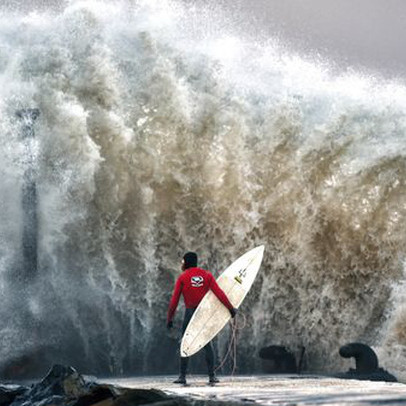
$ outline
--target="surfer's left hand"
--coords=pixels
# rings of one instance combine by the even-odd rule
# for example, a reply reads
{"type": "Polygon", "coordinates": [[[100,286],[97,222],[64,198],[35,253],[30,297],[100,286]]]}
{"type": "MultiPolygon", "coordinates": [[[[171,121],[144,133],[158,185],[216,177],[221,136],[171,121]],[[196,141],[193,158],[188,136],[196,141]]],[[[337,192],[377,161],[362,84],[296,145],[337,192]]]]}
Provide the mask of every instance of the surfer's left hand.
{"type": "Polygon", "coordinates": [[[167,328],[169,331],[172,327],[173,329],[173,321],[169,321],[168,323],[167,321],[167,328]]]}
{"type": "Polygon", "coordinates": [[[231,318],[234,318],[236,315],[238,310],[236,309],[238,308],[231,308],[233,309],[229,309],[230,315],[231,313],[231,318]]]}

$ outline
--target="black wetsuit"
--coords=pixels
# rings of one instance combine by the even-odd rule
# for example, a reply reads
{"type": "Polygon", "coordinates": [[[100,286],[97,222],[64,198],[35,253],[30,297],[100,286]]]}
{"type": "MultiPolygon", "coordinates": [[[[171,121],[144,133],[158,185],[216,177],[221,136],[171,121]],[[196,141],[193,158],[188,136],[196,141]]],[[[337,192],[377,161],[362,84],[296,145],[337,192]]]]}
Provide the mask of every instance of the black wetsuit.
{"type": "MultiPolygon", "coordinates": [[[[213,347],[210,341],[204,348],[205,352],[205,356],[208,370],[208,374],[210,377],[214,376],[214,354],[213,347]]],[[[186,308],[182,328],[182,337],[184,333],[191,318],[193,314],[196,309],[194,308],[186,308]]],[[[180,374],[185,376],[187,372],[189,357],[180,357],[180,374]]]]}

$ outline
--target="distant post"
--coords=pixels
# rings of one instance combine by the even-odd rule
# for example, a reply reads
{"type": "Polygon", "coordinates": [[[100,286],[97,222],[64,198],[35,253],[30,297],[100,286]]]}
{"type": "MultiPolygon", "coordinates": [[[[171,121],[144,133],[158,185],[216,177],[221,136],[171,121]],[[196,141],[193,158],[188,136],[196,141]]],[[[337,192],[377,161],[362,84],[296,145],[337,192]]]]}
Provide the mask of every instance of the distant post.
{"type": "Polygon", "coordinates": [[[37,196],[35,163],[35,154],[33,150],[33,140],[35,136],[34,128],[34,124],[40,113],[39,109],[23,109],[17,111],[16,114],[23,122],[23,129],[22,134],[26,147],[26,168],[24,174],[24,178],[22,194],[23,222],[23,237],[22,235],[23,262],[21,279],[25,280],[36,276],[38,271],[38,220],[37,209],[38,205],[37,196]]]}

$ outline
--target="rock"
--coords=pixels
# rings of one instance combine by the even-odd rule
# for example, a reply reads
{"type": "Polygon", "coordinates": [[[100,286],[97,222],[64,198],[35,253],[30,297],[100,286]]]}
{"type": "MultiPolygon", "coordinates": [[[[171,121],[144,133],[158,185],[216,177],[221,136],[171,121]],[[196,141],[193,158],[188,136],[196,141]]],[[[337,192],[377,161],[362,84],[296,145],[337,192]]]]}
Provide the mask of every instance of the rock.
{"type": "Polygon", "coordinates": [[[54,365],[45,377],[39,383],[35,384],[30,388],[16,387],[11,388],[5,387],[3,393],[0,390],[0,406],[103,406],[124,406],[147,405],[174,406],[179,406],[189,404],[181,399],[169,396],[159,390],[131,389],[120,388],[104,384],[100,384],[92,378],[82,376],[72,367],[60,365],[54,365]],[[2,394],[5,396],[1,399],[2,394]],[[6,389],[10,389],[8,393],[6,389]]]}
{"type": "Polygon", "coordinates": [[[115,406],[122,406],[145,405],[151,405],[158,404],[163,406],[168,405],[179,405],[178,401],[172,398],[165,394],[161,391],[152,389],[148,390],[142,389],[133,389],[127,390],[124,394],[116,399],[113,404],[115,406]]]}
{"type": "Polygon", "coordinates": [[[376,381],[397,382],[397,378],[387,371],[379,367],[378,358],[373,350],[367,345],[360,343],[350,343],[340,347],[339,354],[345,358],[355,358],[356,368],[343,373],[335,375],[340,378],[349,379],[367,380],[376,381]]]}
{"type": "Polygon", "coordinates": [[[89,404],[109,398],[115,397],[114,391],[105,385],[97,385],[96,382],[87,381],[73,368],[60,365],[54,365],[45,377],[38,383],[34,385],[28,390],[13,401],[12,406],[25,406],[29,405],[38,406],[66,404],[76,404],[81,399],[89,399],[88,403],[82,404],[89,404]]]}
{"type": "Polygon", "coordinates": [[[97,404],[99,406],[103,404],[106,406],[112,404],[117,395],[112,389],[111,387],[104,385],[96,386],[87,394],[79,397],[79,399],[75,402],[74,402],[72,406],[88,406],[97,404]]]}
{"type": "Polygon", "coordinates": [[[3,406],[11,404],[17,396],[21,396],[22,395],[29,390],[27,387],[16,385],[0,385],[0,406],[3,406]]]}
{"type": "Polygon", "coordinates": [[[259,357],[264,360],[263,364],[263,368],[264,372],[269,373],[296,373],[297,371],[295,356],[283,346],[272,345],[267,347],[262,348],[259,352],[259,357]]]}

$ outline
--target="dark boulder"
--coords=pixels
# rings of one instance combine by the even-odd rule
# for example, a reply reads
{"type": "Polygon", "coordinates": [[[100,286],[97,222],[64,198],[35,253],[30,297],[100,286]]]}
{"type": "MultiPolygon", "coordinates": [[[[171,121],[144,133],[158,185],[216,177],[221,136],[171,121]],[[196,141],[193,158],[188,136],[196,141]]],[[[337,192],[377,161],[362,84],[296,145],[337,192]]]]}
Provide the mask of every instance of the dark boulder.
{"type": "Polygon", "coordinates": [[[170,397],[159,390],[151,389],[129,389],[115,400],[113,404],[115,406],[124,406],[147,405],[174,406],[188,405],[192,403],[190,403],[181,399],[177,398],[170,397]]]}
{"type": "MultiPolygon", "coordinates": [[[[54,365],[45,377],[39,383],[35,384],[27,391],[23,394],[17,397],[12,404],[13,406],[32,405],[42,405],[53,404],[53,405],[74,403],[80,398],[91,395],[97,387],[95,382],[87,382],[84,377],[77,372],[74,368],[60,365],[54,365]]],[[[103,400],[114,395],[110,389],[106,389],[103,399],[99,396],[96,398],[103,400]]]]}
{"type": "Polygon", "coordinates": [[[21,396],[29,390],[27,387],[16,385],[0,385],[0,406],[5,406],[10,404],[14,401],[17,396],[21,396]]]}
{"type": "Polygon", "coordinates": [[[264,347],[259,351],[259,356],[263,361],[262,366],[263,372],[268,373],[296,373],[297,371],[296,361],[295,357],[286,347],[282,346],[270,345],[272,346],[264,347]]]}
{"type": "Polygon", "coordinates": [[[89,386],[84,379],[74,368],[61,365],[54,365],[45,377],[22,396],[16,399],[12,406],[22,405],[28,400],[34,404],[37,402],[41,402],[45,399],[52,399],[52,402],[56,404],[62,403],[66,399],[74,399],[89,393],[89,386]]]}
{"type": "Polygon", "coordinates": [[[346,379],[352,379],[376,381],[397,382],[397,378],[379,366],[378,358],[372,348],[367,345],[360,343],[350,343],[343,346],[339,349],[339,354],[344,358],[355,358],[356,369],[350,368],[347,372],[335,375],[338,377],[346,379]]]}
{"type": "Polygon", "coordinates": [[[95,405],[100,406],[121,406],[152,405],[157,404],[164,406],[186,405],[188,403],[179,398],[172,397],[158,390],[134,389],[127,389],[99,383],[94,379],[80,375],[74,368],[61,365],[54,365],[45,377],[39,382],[33,385],[29,388],[16,387],[13,393],[5,393],[2,399],[0,390],[0,406],[91,406],[95,405]]]}

